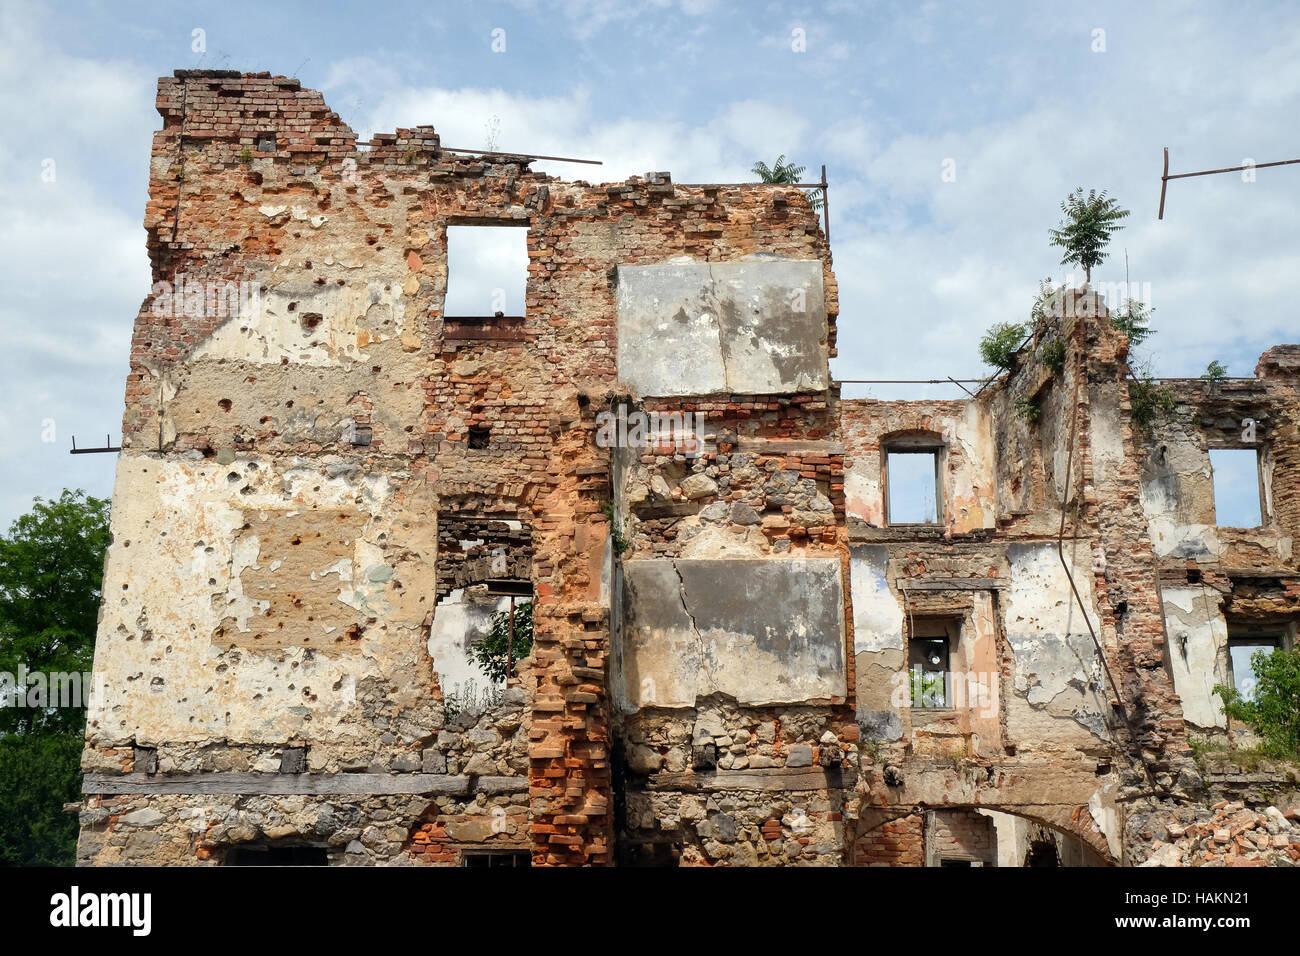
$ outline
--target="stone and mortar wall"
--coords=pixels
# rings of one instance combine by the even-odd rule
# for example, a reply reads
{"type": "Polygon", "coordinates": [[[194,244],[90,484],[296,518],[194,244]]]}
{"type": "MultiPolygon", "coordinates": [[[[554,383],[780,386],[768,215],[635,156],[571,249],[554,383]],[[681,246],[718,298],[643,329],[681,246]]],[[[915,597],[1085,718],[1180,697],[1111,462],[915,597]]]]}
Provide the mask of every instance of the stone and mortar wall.
{"type": "Polygon", "coordinates": [[[109,691],[88,724],[82,862],[223,862],[230,846],[278,841],[328,847],[330,862],[457,864],[468,849],[530,850],[534,864],[924,863],[925,808],[991,806],[1071,836],[1105,860],[1135,862],[1152,853],[1158,821],[1186,814],[1205,792],[1188,752],[1173,632],[1207,627],[1215,648],[1227,621],[1294,622],[1300,593],[1290,544],[1300,520],[1295,346],[1266,352],[1255,384],[1178,392],[1200,418],[1153,438],[1131,422],[1123,341],[1093,294],[1068,293],[1011,373],[967,402],[842,402],[829,375],[839,303],[826,240],[802,191],[784,186],[674,184],[664,172],[599,186],[532,173],[526,160],[448,156],[431,126],[378,135],[364,147],[318,94],[280,76],[182,70],[161,81],[145,228],[156,283],[135,324],[96,669],[109,691]],[[444,314],[447,227],[480,222],[528,226],[526,316],[491,327],[444,314]],[[1205,534],[1194,453],[1242,412],[1266,422],[1267,528],[1205,534]],[[535,648],[507,690],[479,707],[448,713],[449,686],[471,674],[466,645],[500,606],[466,594],[492,577],[532,579],[535,648]],[[892,439],[942,442],[943,520],[932,528],[887,526],[881,460],[892,439]],[[954,620],[953,658],[977,704],[922,715],[896,696],[915,620],[954,620]],[[617,408],[702,416],[698,445],[611,449],[601,442],[599,413],[617,408]],[[233,282],[256,298],[244,309],[203,290],[233,282]],[[1068,344],[1066,366],[1053,373],[1037,355],[1053,339],[1068,344]],[[1064,506],[1066,571],[1055,551],[1064,506]]]}
{"type": "Polygon", "coordinates": [[[1294,631],[1300,616],[1300,566],[1293,545],[1300,526],[1297,489],[1300,485],[1300,373],[1296,346],[1277,346],[1262,355],[1254,377],[1213,383],[1198,380],[1169,382],[1177,406],[1173,415],[1152,424],[1143,467],[1142,504],[1160,564],[1174,677],[1187,721],[1204,737],[1223,737],[1229,728],[1213,686],[1231,683],[1227,648],[1231,630],[1265,629],[1279,632],[1294,647],[1294,631]],[[1209,451],[1218,448],[1252,448],[1259,453],[1262,525],[1251,529],[1218,525],[1209,451]]]}
{"type": "MultiPolygon", "coordinates": [[[[146,229],[157,287],[141,308],[133,340],[105,611],[95,663],[110,692],[87,732],[87,812],[130,798],[125,813],[92,814],[83,836],[83,860],[115,862],[123,817],[154,804],[198,805],[200,796],[158,792],[166,783],[235,786],[255,791],[228,796],[233,809],[259,798],[260,774],[311,778],[311,786],[353,791],[367,783],[414,793],[373,799],[404,808],[381,842],[422,860],[451,863],[447,848],[496,816],[460,791],[484,780],[526,802],[506,813],[511,845],[530,845],[536,863],[606,863],[611,861],[609,650],[608,451],[595,447],[592,399],[616,388],[617,270],[682,257],[719,264],[757,254],[821,261],[816,308],[833,315],[837,295],[816,219],[801,191],[785,187],[675,186],[665,173],[608,186],[560,182],[515,162],[443,155],[431,126],[379,135],[365,149],[321,97],[285,77],[180,70],[160,82],[146,229]],[[472,728],[446,715],[439,658],[430,654],[438,596],[459,569],[438,567],[440,513],[526,528],[508,548],[507,576],[530,575],[535,586],[535,652],[512,690],[472,728]],[[443,319],[447,226],[487,222],[528,225],[529,272],[525,322],[490,331],[443,319]],[[490,428],[487,448],[470,446],[474,427],[490,428]],[[221,299],[230,282],[254,305],[221,299]],[[285,750],[302,753],[302,764],[275,765],[285,750]],[[136,768],[134,753],[154,750],[157,762],[136,768]],[[221,751],[230,759],[175,757],[221,751]]],[[[834,323],[823,323],[811,355],[834,355],[834,323]]],[[[222,836],[187,851],[215,860],[222,836]]],[[[344,795],[294,794],[305,802],[348,803],[344,795]]],[[[828,461],[807,463],[829,489],[828,461]]]]}

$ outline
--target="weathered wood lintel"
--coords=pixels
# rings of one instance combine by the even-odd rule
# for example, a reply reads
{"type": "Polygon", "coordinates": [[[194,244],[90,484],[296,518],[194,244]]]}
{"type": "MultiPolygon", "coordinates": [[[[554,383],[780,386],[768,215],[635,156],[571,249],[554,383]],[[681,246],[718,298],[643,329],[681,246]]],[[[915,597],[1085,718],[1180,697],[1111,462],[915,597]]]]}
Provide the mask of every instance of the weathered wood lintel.
{"type": "Polygon", "coordinates": [[[495,794],[526,791],[528,787],[528,777],[481,776],[477,777],[417,773],[407,774],[348,773],[326,774],[289,774],[242,772],[201,772],[182,774],[88,774],[83,778],[82,791],[87,794],[194,794],[272,795],[283,794],[329,795],[454,795],[495,794]]]}
{"type": "Polygon", "coordinates": [[[930,591],[957,590],[1005,590],[1009,585],[1009,581],[999,578],[933,578],[920,580],[900,579],[896,583],[900,590],[930,591]]]}
{"type": "Polygon", "coordinates": [[[649,777],[647,787],[651,790],[713,791],[724,790],[807,791],[853,788],[858,776],[854,770],[843,771],[814,768],[794,770],[775,768],[771,770],[722,771],[708,774],[662,772],[649,777]]]}

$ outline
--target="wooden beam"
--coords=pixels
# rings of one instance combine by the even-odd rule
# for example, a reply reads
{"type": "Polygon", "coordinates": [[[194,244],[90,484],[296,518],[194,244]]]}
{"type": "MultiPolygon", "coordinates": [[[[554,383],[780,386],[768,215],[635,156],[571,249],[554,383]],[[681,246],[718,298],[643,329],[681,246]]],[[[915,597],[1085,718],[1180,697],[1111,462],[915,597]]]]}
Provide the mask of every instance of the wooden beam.
{"type": "Polygon", "coordinates": [[[528,777],[483,776],[479,777],[417,773],[401,774],[364,773],[309,774],[290,774],[243,772],[199,772],[182,774],[85,774],[81,790],[86,794],[195,794],[274,795],[293,794],[316,795],[471,795],[482,793],[490,795],[526,791],[529,785],[528,777]]]}

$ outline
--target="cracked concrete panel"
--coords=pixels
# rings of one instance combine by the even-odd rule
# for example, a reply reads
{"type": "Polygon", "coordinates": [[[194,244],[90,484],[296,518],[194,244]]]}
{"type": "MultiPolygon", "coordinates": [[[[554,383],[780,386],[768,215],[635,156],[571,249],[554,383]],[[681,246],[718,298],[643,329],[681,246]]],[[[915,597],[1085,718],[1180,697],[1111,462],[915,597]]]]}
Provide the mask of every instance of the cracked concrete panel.
{"type": "Polygon", "coordinates": [[[632,711],[644,706],[691,707],[700,698],[720,692],[748,706],[844,699],[846,684],[843,645],[843,603],[839,560],[650,559],[629,562],[625,569],[623,673],[623,703],[632,711]]]}
{"type": "MultiPolygon", "coordinates": [[[[1010,544],[1007,553],[1010,569],[1010,586],[1006,594],[1005,633],[1014,656],[1014,692],[1006,702],[1008,731],[1013,739],[1052,741],[1062,746],[1088,743],[1084,736],[1066,732],[1071,721],[1095,737],[1106,739],[1106,699],[1102,692],[1104,675],[1086,623],[1073,597],[1068,578],[1052,543],[1010,544]]],[[[1089,554],[1071,555],[1067,547],[1066,555],[1075,581],[1088,607],[1095,607],[1089,554]]]]}
{"type": "Polygon", "coordinates": [[[90,720],[88,737],[101,743],[154,740],[191,741],[236,737],[250,741],[284,741],[296,735],[362,740],[367,733],[356,698],[363,682],[387,688],[394,706],[418,707],[431,702],[422,623],[433,605],[436,540],[433,497],[420,482],[398,474],[378,476],[291,461],[278,468],[266,460],[163,459],[125,454],[119,461],[95,667],[106,693],[90,720]]]}
{"type": "Polygon", "coordinates": [[[872,546],[853,546],[850,552],[850,581],[853,604],[855,654],[903,649],[903,611],[898,598],[889,587],[887,579],[890,552],[885,545],[872,546]]]}
{"type": "Polygon", "coordinates": [[[1196,559],[1220,556],[1223,550],[1215,527],[1213,510],[1214,494],[1207,453],[1195,441],[1170,439],[1161,444],[1146,460],[1140,490],[1140,502],[1149,524],[1153,545],[1158,556],[1196,559]]]}
{"type": "Polygon", "coordinates": [[[693,707],[699,694],[699,671],[701,663],[701,641],[685,605],[681,580],[672,560],[632,560],[624,566],[623,623],[621,656],[623,694],[620,702],[629,713],[644,707],[693,707]]]}
{"type": "Polygon", "coordinates": [[[1221,663],[1228,638],[1227,623],[1218,610],[1223,596],[1210,587],[1164,588],[1162,593],[1171,648],[1171,657],[1175,688],[1181,700],[1183,714],[1186,720],[1202,728],[1226,728],[1226,721],[1220,699],[1212,694],[1214,685],[1229,683],[1221,663]]]}
{"type": "Polygon", "coordinates": [[[757,259],[741,262],[709,263],[685,260],[645,266],[618,267],[618,360],[621,380],[641,396],[660,396],[730,392],[769,394],[825,389],[829,378],[826,317],[822,284],[823,264],[818,260],[757,259]]]}

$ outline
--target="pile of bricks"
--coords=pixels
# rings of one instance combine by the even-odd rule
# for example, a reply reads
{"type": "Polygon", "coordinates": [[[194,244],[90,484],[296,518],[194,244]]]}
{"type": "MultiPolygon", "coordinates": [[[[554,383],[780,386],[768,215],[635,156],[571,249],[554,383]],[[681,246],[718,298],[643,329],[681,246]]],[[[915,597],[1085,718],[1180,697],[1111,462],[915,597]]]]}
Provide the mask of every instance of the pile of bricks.
{"type": "Polygon", "coordinates": [[[1262,811],[1247,808],[1244,803],[1221,801],[1208,810],[1198,812],[1196,821],[1187,826],[1170,825],[1167,832],[1173,842],[1156,841],[1153,854],[1141,866],[1292,866],[1300,864],[1300,803],[1283,811],[1271,806],[1262,811]]]}

